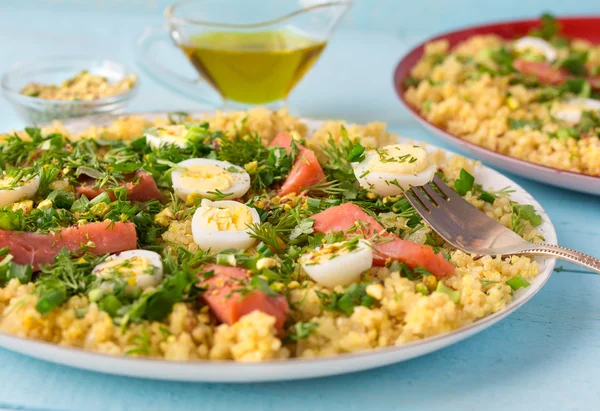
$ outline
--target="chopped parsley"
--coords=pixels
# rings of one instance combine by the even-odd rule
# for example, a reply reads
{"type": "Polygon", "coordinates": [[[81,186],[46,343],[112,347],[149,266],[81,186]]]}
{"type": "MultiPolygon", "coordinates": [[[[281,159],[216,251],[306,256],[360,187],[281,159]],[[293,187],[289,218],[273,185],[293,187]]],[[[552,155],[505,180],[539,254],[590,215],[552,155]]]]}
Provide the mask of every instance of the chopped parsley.
{"type": "Polygon", "coordinates": [[[586,74],[586,69],[585,65],[587,61],[588,57],[588,52],[586,51],[584,52],[574,52],[561,61],[560,66],[572,74],[578,76],[582,76],[586,74]]]}
{"type": "Polygon", "coordinates": [[[474,176],[473,176],[463,168],[460,172],[459,179],[455,180],[455,189],[458,194],[462,196],[466,195],[470,191],[472,190],[475,180],[474,176]]]}
{"type": "Polygon", "coordinates": [[[285,338],[290,342],[296,342],[300,340],[308,338],[319,326],[319,324],[315,322],[304,322],[300,321],[293,325],[292,332],[285,338]]]}
{"type": "Polygon", "coordinates": [[[516,233],[522,236],[525,228],[525,222],[527,221],[534,227],[539,226],[542,222],[541,216],[536,213],[534,208],[532,205],[528,205],[512,204],[512,210],[513,212],[511,217],[510,228],[512,230],[516,233]]]}
{"type": "Polygon", "coordinates": [[[540,26],[530,31],[528,35],[538,37],[551,42],[560,31],[560,25],[552,14],[548,13],[544,13],[541,17],[540,26]]]}
{"type": "Polygon", "coordinates": [[[289,237],[290,241],[295,240],[303,235],[307,235],[313,233],[313,227],[315,220],[307,218],[301,221],[298,225],[293,228],[289,237]]]}
{"type": "Polygon", "coordinates": [[[333,291],[329,293],[317,291],[317,295],[321,301],[322,308],[327,311],[339,312],[349,316],[353,313],[355,307],[358,306],[372,307],[375,301],[371,296],[367,295],[366,290],[367,284],[353,284],[344,288],[344,292],[340,293],[333,291]]]}

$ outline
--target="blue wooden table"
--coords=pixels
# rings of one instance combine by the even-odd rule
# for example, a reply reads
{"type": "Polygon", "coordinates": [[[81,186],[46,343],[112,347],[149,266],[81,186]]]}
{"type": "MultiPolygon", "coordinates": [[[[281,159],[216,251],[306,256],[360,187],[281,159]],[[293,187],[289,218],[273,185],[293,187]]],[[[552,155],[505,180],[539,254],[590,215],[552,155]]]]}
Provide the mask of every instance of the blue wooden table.
{"type": "MultiPolygon", "coordinates": [[[[503,322],[466,341],[433,354],[401,364],[351,375],[296,382],[245,385],[175,383],[116,377],[65,368],[0,350],[0,410],[157,410],[212,409],[245,410],[428,410],[600,410],[600,391],[598,387],[600,347],[600,278],[565,263],[562,271],[555,273],[541,292],[526,305],[503,322]]],[[[534,4],[516,0],[486,2],[471,0],[424,0],[420,2],[357,0],[354,8],[324,54],[320,62],[294,92],[290,102],[293,111],[304,116],[347,119],[356,122],[378,120],[387,121],[394,132],[441,144],[414,123],[397,102],[390,82],[394,64],[411,45],[432,34],[462,25],[504,18],[537,15],[542,9],[569,14],[600,13],[597,0],[570,2],[551,0],[534,4]]],[[[161,10],[167,0],[112,0],[82,1],[4,0],[0,2],[0,71],[5,71],[14,61],[31,59],[41,55],[84,53],[112,58],[136,67],[132,54],[132,42],[145,25],[161,24],[161,10]]],[[[554,222],[561,244],[600,257],[600,198],[549,187],[510,175],[541,202],[554,222]]],[[[131,110],[197,110],[198,104],[167,92],[142,75],[141,93],[131,105],[131,110]]],[[[0,99],[0,130],[23,126],[6,101],[0,99]]],[[[165,57],[173,66],[186,67],[181,56],[164,50],[165,57]]]]}

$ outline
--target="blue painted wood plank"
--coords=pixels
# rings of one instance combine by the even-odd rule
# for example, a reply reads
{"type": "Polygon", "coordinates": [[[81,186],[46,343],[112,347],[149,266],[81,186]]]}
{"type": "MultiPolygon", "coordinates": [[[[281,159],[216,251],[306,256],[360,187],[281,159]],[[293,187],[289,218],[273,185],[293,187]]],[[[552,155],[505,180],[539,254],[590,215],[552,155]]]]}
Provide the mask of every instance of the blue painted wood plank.
{"type": "MultiPolygon", "coordinates": [[[[432,409],[455,410],[503,409],[595,410],[600,399],[595,366],[600,359],[600,277],[578,273],[573,266],[566,266],[570,271],[555,273],[538,296],[511,317],[487,331],[457,345],[419,359],[386,368],[344,376],[296,382],[246,385],[170,383],[108,376],[61,367],[0,350],[0,408],[17,409],[80,410],[244,409],[249,411],[277,409],[296,410],[432,409]]],[[[388,122],[393,131],[444,146],[413,122],[399,105],[391,87],[391,69],[410,45],[430,34],[476,21],[486,21],[509,16],[538,14],[539,3],[510,0],[482,5],[474,0],[403,2],[386,1],[370,2],[359,0],[345,27],[332,40],[322,59],[289,99],[294,113],[321,118],[343,118],[357,122],[379,120],[388,122]]],[[[161,23],[160,9],[168,0],[156,0],[154,8],[139,13],[145,1],[116,0],[83,2],[21,0],[0,3],[0,45],[0,73],[15,60],[26,60],[40,55],[85,53],[114,58],[137,68],[131,49],[133,42],[145,25],[161,23]]],[[[560,243],[600,257],[600,198],[544,186],[510,175],[540,201],[556,225],[560,243]]],[[[131,106],[132,110],[197,109],[198,104],[168,92],[141,74],[141,93],[131,106]]],[[[566,2],[546,1],[544,7],[563,12],[598,12],[597,1],[566,2]]],[[[0,129],[23,126],[5,100],[0,100],[0,129]]],[[[179,67],[183,74],[193,75],[179,54],[164,48],[156,52],[168,63],[179,67]]]]}
{"type": "Polygon", "coordinates": [[[1,406],[15,407],[24,405],[51,410],[180,410],[204,409],[209,410],[356,410],[375,409],[480,410],[485,404],[485,409],[538,410],[593,410],[600,399],[600,393],[596,388],[597,373],[594,366],[600,347],[600,305],[596,302],[600,291],[600,278],[560,273],[552,277],[545,288],[524,307],[502,322],[466,341],[427,356],[404,363],[375,370],[343,376],[291,382],[243,385],[163,382],[109,376],[65,368],[0,350],[0,357],[5,365],[0,370],[1,406]],[[30,387],[36,387],[36,395],[32,395],[30,387]]]}

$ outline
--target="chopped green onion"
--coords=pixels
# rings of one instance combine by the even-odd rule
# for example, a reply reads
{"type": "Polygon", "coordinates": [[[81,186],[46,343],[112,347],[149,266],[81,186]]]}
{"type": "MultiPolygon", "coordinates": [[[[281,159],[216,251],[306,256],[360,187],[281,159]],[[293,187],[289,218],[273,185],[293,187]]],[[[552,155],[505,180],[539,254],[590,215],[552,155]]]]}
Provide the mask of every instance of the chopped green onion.
{"type": "Polygon", "coordinates": [[[40,314],[45,315],[51,312],[55,308],[63,304],[67,299],[67,295],[65,287],[61,284],[60,286],[54,287],[47,290],[39,299],[35,306],[36,309],[40,314]]]}
{"type": "Polygon", "coordinates": [[[493,204],[496,198],[494,195],[488,192],[484,191],[482,191],[478,198],[479,199],[488,203],[493,204]]]}
{"type": "Polygon", "coordinates": [[[527,280],[520,275],[517,275],[506,281],[506,284],[510,286],[514,291],[518,290],[520,288],[525,288],[529,286],[530,284],[527,280]]]}
{"type": "Polygon", "coordinates": [[[107,313],[112,317],[116,316],[119,310],[122,306],[122,304],[116,296],[112,295],[108,295],[102,299],[98,304],[99,308],[107,313]]]}
{"type": "Polygon", "coordinates": [[[111,201],[109,194],[105,192],[104,192],[92,199],[89,203],[89,207],[91,207],[100,203],[105,203],[109,204],[111,201]]]}
{"type": "Polygon", "coordinates": [[[321,207],[321,200],[316,198],[309,197],[307,200],[308,207],[320,209],[321,207]]]}
{"type": "Polygon", "coordinates": [[[7,275],[7,279],[14,278],[18,279],[21,284],[26,284],[32,280],[33,270],[31,265],[21,265],[10,262],[8,268],[7,275]]]}
{"type": "Polygon", "coordinates": [[[237,265],[236,256],[233,254],[218,254],[216,257],[216,264],[221,265],[233,266],[235,267],[237,265]]]}
{"type": "Polygon", "coordinates": [[[515,119],[509,118],[508,121],[509,129],[513,130],[518,129],[524,128],[525,127],[529,127],[532,129],[537,129],[541,127],[541,124],[539,120],[515,119]]]}
{"type": "Polygon", "coordinates": [[[256,248],[258,253],[265,257],[269,257],[274,255],[273,251],[263,242],[260,242],[256,248]]]}
{"type": "Polygon", "coordinates": [[[453,302],[457,304],[460,302],[461,294],[462,293],[458,290],[454,290],[446,286],[445,285],[442,281],[439,281],[436,290],[438,292],[440,292],[448,295],[453,302]]]}
{"type": "Polygon", "coordinates": [[[17,230],[22,228],[23,222],[23,217],[22,213],[17,212],[5,211],[0,211],[0,229],[7,230],[17,230]]]}

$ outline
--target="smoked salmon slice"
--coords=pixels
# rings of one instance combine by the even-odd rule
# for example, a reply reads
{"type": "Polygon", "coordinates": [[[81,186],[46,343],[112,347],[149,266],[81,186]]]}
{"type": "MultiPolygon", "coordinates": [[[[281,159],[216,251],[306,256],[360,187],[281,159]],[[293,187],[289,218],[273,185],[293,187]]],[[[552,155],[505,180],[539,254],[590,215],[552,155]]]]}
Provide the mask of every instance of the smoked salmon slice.
{"type": "Polygon", "coordinates": [[[593,77],[588,77],[588,79],[587,79],[592,89],[596,90],[600,90],[600,76],[597,76],[593,77]]]}
{"type": "MultiPolygon", "coordinates": [[[[283,195],[294,192],[298,193],[320,182],[325,181],[326,177],[313,151],[297,143],[299,151],[298,156],[289,174],[280,190],[280,194],[283,195]]],[[[269,146],[285,148],[289,154],[291,150],[292,138],[288,135],[280,132],[270,144],[269,146]]]]}
{"type": "Polygon", "coordinates": [[[419,244],[401,239],[395,235],[386,231],[376,220],[354,203],[345,203],[338,206],[331,207],[311,217],[314,221],[313,228],[315,232],[325,233],[340,231],[349,236],[359,235],[371,240],[375,236],[380,236],[382,241],[373,241],[375,250],[373,260],[375,265],[383,266],[388,259],[402,261],[412,268],[423,267],[439,278],[455,273],[455,267],[445,259],[441,253],[436,253],[431,246],[419,244]]]}
{"type": "MultiPolygon", "coordinates": [[[[126,176],[120,185],[125,187],[127,191],[127,199],[131,201],[136,201],[145,202],[153,199],[164,200],[164,195],[162,194],[152,176],[149,173],[139,170],[126,176]]],[[[87,177],[82,180],[82,185],[75,188],[77,197],[84,195],[91,200],[107,190],[93,187],[96,181],[94,178],[87,177]]],[[[112,190],[109,195],[113,202],[116,198],[112,190]]]]}
{"type": "Polygon", "coordinates": [[[538,78],[539,81],[543,83],[555,85],[560,84],[567,80],[568,74],[565,70],[552,67],[550,64],[542,62],[536,62],[520,59],[518,59],[513,62],[513,67],[520,72],[527,75],[532,75],[538,78]]]}
{"type": "Polygon", "coordinates": [[[202,297],[219,321],[230,325],[236,322],[245,315],[258,310],[276,318],[275,327],[281,334],[289,308],[286,298],[280,295],[276,296],[270,296],[259,290],[255,290],[245,295],[233,291],[243,288],[245,280],[248,280],[248,270],[241,268],[212,264],[203,267],[200,276],[203,280],[203,285],[207,288],[202,297]],[[210,277],[204,278],[207,273],[212,273],[210,277]]]}
{"type": "Polygon", "coordinates": [[[29,264],[36,270],[43,264],[53,263],[55,257],[63,247],[70,251],[84,250],[99,255],[135,249],[137,244],[137,237],[134,223],[110,222],[99,222],[66,228],[57,233],[34,233],[4,230],[0,230],[0,249],[7,247],[15,263],[23,265],[29,264]]]}

